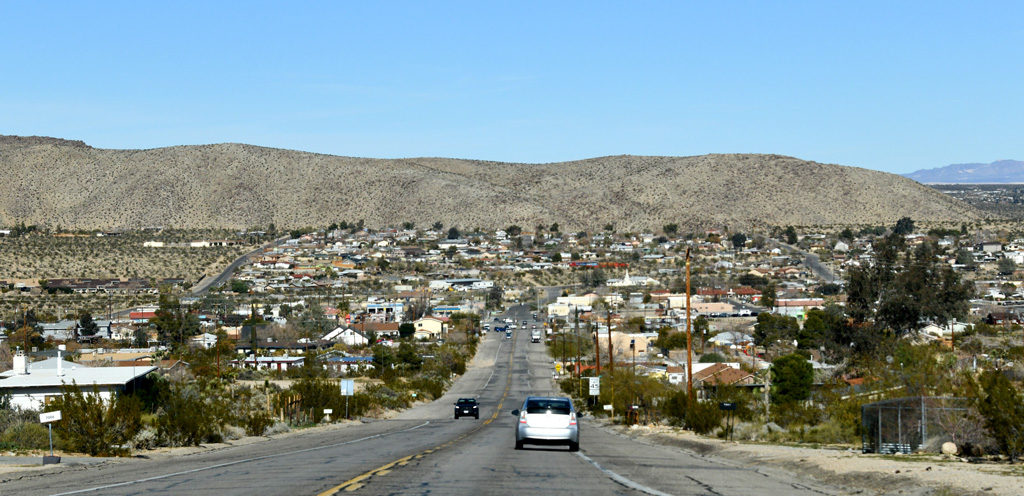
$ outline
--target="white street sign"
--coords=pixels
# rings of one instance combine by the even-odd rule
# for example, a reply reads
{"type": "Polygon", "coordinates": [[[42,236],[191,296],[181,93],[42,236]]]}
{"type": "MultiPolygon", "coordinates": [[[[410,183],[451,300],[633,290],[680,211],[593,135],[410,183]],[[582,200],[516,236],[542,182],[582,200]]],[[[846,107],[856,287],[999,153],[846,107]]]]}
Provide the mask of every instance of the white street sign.
{"type": "Polygon", "coordinates": [[[43,423],[47,423],[61,420],[62,418],[61,411],[53,411],[51,412],[47,412],[39,414],[40,422],[43,423]]]}
{"type": "Polygon", "coordinates": [[[607,411],[612,411],[613,409],[613,405],[607,404],[603,406],[603,409],[607,411]]]}
{"type": "Polygon", "coordinates": [[[354,379],[342,379],[340,382],[340,390],[342,396],[350,396],[354,395],[354,379]]]}
{"type": "Polygon", "coordinates": [[[589,396],[600,396],[600,377],[589,377],[589,396]]]}
{"type": "Polygon", "coordinates": [[[333,413],[333,409],[325,408],[323,411],[323,412],[325,415],[329,415],[333,413]]]}

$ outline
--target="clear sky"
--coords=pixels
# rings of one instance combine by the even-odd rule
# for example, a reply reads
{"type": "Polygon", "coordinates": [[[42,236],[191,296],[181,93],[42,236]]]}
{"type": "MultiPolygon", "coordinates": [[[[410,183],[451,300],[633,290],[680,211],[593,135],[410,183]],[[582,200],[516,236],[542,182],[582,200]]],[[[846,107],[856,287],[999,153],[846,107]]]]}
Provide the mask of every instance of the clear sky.
{"type": "Polygon", "coordinates": [[[184,144],[239,142],[351,156],[386,157],[440,156],[511,161],[548,162],[617,154],[672,155],[743,152],[778,154],[900,173],[963,162],[1024,159],[1024,2],[885,1],[741,2],[423,2],[29,2],[0,0],[0,134],[43,135],[82,140],[102,148],[145,148],[184,144]]]}

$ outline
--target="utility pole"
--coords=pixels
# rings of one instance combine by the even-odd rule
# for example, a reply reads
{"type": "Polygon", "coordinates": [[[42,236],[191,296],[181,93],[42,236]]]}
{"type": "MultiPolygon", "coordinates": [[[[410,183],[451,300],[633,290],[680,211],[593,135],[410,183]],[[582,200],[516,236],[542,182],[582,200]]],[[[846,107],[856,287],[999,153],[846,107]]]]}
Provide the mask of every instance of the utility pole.
{"type": "Polygon", "coordinates": [[[594,329],[593,335],[595,355],[596,371],[596,375],[599,376],[601,375],[601,371],[600,350],[599,346],[598,333],[592,322],[588,325],[594,329]]]}
{"type": "Polygon", "coordinates": [[[608,353],[609,351],[608,369],[611,374],[614,370],[614,364],[613,347],[611,331],[611,311],[610,307],[606,306],[606,320],[608,339],[608,353]]]}
{"type": "Polygon", "coordinates": [[[693,397],[692,368],[692,346],[691,323],[691,307],[690,266],[690,248],[688,247],[685,254],[686,268],[686,305],[687,303],[686,318],[687,348],[687,375],[688,399],[692,405],[693,397]]]}
{"type": "Polygon", "coordinates": [[[579,329],[579,309],[575,308],[575,324],[574,333],[576,352],[576,361],[574,367],[576,374],[576,380],[578,387],[578,395],[582,397],[582,382],[581,357],[579,329]]]}

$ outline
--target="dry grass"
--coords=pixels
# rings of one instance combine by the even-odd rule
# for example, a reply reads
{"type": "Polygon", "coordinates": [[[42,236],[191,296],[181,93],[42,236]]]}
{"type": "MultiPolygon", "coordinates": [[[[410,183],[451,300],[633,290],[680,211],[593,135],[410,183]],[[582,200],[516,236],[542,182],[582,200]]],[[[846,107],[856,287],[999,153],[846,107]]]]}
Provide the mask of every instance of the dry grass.
{"type": "Polygon", "coordinates": [[[239,256],[253,247],[246,246],[198,248],[174,247],[154,248],[142,246],[144,241],[153,240],[178,241],[228,237],[229,233],[214,231],[193,231],[188,234],[172,233],[155,234],[136,232],[115,236],[97,237],[93,235],[67,237],[36,233],[16,238],[0,238],[0,279],[89,278],[142,278],[156,281],[166,278],[182,278],[193,284],[205,274],[218,272],[239,256]]]}
{"type": "Polygon", "coordinates": [[[515,164],[449,159],[410,159],[384,160],[340,157],[236,144],[173,147],[148,150],[105,150],[60,140],[0,137],[0,224],[27,223],[80,228],[141,227],[156,225],[195,228],[268,226],[293,227],[363,219],[371,226],[398,225],[407,220],[423,226],[438,221],[468,229],[560,223],[565,230],[596,229],[612,223],[620,230],[652,230],[674,221],[684,228],[707,226],[747,228],[780,225],[890,224],[904,215],[919,221],[971,221],[981,216],[975,209],[906,178],[876,171],[817,163],[776,155],[711,155],[691,157],[616,156],[553,164],[515,164]]]}

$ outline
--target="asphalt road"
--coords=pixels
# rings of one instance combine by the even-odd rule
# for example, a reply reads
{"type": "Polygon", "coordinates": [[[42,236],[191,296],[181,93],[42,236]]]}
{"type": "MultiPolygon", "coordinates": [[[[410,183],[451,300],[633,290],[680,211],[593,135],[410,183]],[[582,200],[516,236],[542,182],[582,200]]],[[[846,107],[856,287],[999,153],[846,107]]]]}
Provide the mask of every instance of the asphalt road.
{"type": "MultiPolygon", "coordinates": [[[[542,344],[530,344],[528,331],[517,330],[510,341],[501,333],[487,333],[474,364],[441,400],[410,409],[390,420],[319,430],[210,452],[155,460],[134,459],[90,466],[64,467],[32,474],[0,484],[0,494],[114,494],[119,495],[154,494],[241,495],[266,494],[487,494],[571,492],[575,494],[781,495],[840,494],[837,490],[815,486],[783,474],[772,474],[675,448],[640,443],[581,421],[581,452],[575,455],[565,448],[529,446],[519,451],[513,449],[514,418],[510,413],[528,394],[551,394],[552,363],[542,344]],[[457,397],[475,395],[481,403],[481,419],[452,419],[452,404],[457,397]]],[[[530,320],[526,306],[511,309],[517,321],[530,320]]]]}

